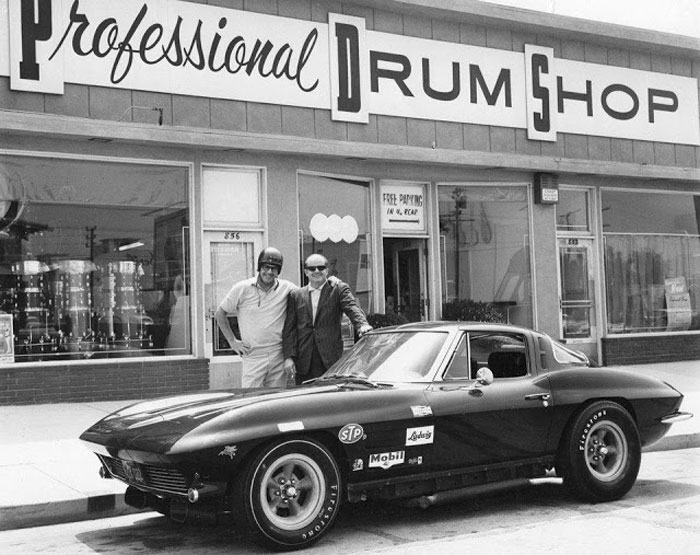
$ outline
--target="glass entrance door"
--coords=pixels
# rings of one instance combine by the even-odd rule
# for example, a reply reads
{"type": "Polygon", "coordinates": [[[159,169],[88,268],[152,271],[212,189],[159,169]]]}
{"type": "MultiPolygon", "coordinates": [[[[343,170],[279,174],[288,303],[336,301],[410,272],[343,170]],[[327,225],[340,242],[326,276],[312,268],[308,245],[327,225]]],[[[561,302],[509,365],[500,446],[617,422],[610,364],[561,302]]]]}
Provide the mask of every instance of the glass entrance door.
{"type": "Polygon", "coordinates": [[[593,247],[593,239],[585,238],[560,238],[558,242],[559,248],[559,272],[561,323],[561,337],[577,348],[585,352],[590,358],[597,359],[597,345],[598,335],[597,330],[595,278],[596,274],[595,253],[593,247]]]}
{"type": "MultiPolygon", "coordinates": [[[[204,233],[203,265],[206,311],[206,356],[210,358],[212,367],[219,363],[231,363],[234,359],[239,360],[236,354],[230,347],[220,331],[214,316],[219,305],[234,283],[256,275],[255,260],[261,249],[261,236],[257,233],[233,231],[208,231],[204,233]]],[[[232,322],[234,330],[236,322],[232,322]]]]}
{"type": "Polygon", "coordinates": [[[429,304],[427,292],[427,271],[426,258],[427,250],[426,239],[384,239],[385,258],[391,261],[390,267],[385,269],[385,287],[387,298],[387,305],[386,312],[393,310],[402,315],[410,322],[422,321],[427,319],[429,312],[429,304]]]}

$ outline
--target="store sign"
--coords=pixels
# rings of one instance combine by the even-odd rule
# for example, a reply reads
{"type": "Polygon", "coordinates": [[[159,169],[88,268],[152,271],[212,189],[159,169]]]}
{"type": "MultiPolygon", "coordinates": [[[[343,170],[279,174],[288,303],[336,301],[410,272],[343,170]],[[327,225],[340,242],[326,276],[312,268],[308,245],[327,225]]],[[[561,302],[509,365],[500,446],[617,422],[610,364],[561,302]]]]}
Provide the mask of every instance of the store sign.
{"type": "Polygon", "coordinates": [[[330,110],[334,120],[367,123],[371,114],[510,127],[526,129],[532,140],[555,141],[559,132],[699,145],[698,80],[693,78],[555,58],[551,48],[527,45],[523,53],[368,31],[363,18],[330,13],[328,24],[286,18],[173,0],[6,0],[9,10],[0,9],[0,26],[10,36],[9,55],[0,48],[0,75],[10,75],[11,89],[62,94],[65,82],[90,85],[306,107],[330,110]]]}
{"type": "Polygon", "coordinates": [[[381,184],[381,200],[382,230],[387,231],[425,231],[425,189],[423,185],[402,184],[398,185],[381,184]]]}

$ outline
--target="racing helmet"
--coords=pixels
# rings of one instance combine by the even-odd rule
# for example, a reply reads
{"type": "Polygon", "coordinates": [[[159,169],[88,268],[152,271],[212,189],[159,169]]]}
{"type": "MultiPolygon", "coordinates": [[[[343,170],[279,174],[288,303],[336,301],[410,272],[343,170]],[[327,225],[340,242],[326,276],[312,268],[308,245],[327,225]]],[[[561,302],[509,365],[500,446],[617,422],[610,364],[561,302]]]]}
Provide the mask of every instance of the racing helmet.
{"type": "Polygon", "coordinates": [[[283,257],[280,251],[273,247],[267,247],[260,252],[258,259],[257,269],[259,273],[262,265],[265,264],[277,266],[280,273],[282,268],[283,262],[283,257]]]}

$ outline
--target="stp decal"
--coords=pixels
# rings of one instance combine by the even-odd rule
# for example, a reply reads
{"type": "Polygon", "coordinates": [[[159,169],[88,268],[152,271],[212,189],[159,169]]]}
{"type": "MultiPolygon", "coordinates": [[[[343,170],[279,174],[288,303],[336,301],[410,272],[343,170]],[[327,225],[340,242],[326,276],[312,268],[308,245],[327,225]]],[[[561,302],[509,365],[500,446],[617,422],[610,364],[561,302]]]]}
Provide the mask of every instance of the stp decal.
{"type": "Polygon", "coordinates": [[[344,444],[352,444],[356,443],[361,439],[365,437],[363,428],[360,424],[351,423],[346,425],[339,431],[338,436],[339,440],[344,444]]]}

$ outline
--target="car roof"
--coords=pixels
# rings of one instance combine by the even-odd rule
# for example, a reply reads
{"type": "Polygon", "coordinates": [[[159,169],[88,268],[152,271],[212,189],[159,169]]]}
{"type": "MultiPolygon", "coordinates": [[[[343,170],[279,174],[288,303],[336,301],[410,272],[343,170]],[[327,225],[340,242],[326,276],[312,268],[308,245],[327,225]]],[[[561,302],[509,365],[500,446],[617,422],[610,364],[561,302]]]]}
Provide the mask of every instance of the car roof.
{"type": "Polygon", "coordinates": [[[379,332],[388,331],[437,331],[448,332],[478,330],[486,330],[508,332],[533,333],[540,334],[528,328],[507,324],[471,321],[428,321],[410,323],[384,328],[379,328],[375,330],[379,332]]]}

